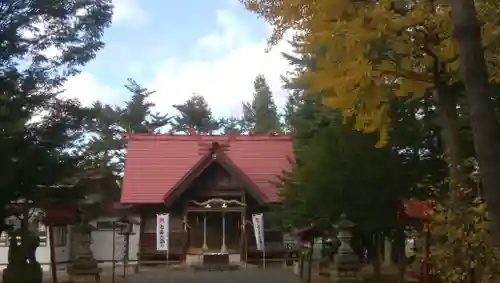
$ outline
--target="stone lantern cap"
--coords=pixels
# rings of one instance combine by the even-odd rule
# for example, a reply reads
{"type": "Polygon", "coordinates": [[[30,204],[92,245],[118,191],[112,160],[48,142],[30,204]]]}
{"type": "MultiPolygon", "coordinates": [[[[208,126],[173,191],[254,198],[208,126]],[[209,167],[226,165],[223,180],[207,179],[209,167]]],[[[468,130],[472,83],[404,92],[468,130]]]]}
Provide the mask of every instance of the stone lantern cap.
{"type": "Polygon", "coordinates": [[[340,221],[333,225],[333,227],[339,230],[349,230],[356,226],[355,225],[354,223],[347,219],[347,216],[344,212],[340,217],[340,221]]]}

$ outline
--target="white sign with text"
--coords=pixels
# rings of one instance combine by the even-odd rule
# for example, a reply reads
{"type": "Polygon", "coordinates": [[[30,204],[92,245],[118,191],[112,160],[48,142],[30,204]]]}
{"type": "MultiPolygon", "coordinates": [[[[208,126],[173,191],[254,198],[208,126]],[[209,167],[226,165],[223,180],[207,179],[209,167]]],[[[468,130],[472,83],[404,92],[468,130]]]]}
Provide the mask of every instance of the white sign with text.
{"type": "Polygon", "coordinates": [[[168,251],[169,243],[169,216],[171,216],[167,213],[168,214],[158,214],[157,217],[156,233],[157,245],[157,250],[160,251],[168,251]]]}
{"type": "Polygon", "coordinates": [[[252,214],[252,219],[256,243],[257,250],[262,251],[264,251],[264,225],[263,214],[252,214]]]}

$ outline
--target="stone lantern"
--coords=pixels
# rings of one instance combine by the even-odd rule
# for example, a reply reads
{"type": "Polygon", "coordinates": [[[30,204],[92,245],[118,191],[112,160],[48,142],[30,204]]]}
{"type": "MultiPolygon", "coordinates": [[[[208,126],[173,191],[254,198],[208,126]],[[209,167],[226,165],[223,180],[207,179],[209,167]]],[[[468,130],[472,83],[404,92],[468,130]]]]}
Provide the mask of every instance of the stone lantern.
{"type": "Polygon", "coordinates": [[[360,260],[353,250],[351,246],[352,235],[351,231],[355,224],[348,220],[346,215],[342,214],[338,223],[333,226],[338,230],[337,238],[339,239],[340,245],[337,253],[334,258],[333,268],[330,273],[330,278],[332,282],[347,283],[360,282],[358,275],[361,265],[360,260]]]}
{"type": "Polygon", "coordinates": [[[92,237],[92,233],[96,228],[89,223],[92,218],[94,209],[100,202],[100,198],[96,195],[88,196],[88,197],[84,201],[79,202],[78,206],[81,220],[77,227],[77,239],[78,245],[76,253],[77,253],[76,258],[68,269],[68,273],[70,276],[72,282],[77,283],[100,283],[100,268],[98,268],[98,262],[94,257],[91,249],[92,237]]]}

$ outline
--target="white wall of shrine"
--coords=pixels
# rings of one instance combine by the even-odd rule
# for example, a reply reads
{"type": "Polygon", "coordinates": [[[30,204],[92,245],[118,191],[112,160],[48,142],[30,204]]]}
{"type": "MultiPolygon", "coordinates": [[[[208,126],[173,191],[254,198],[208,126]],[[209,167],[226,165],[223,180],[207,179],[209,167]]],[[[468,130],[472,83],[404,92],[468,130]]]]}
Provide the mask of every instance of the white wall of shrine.
{"type": "MultiPolygon", "coordinates": [[[[121,264],[123,260],[125,245],[125,236],[120,234],[118,229],[116,229],[114,234],[111,223],[116,220],[116,217],[102,217],[92,222],[92,224],[98,229],[92,233],[92,243],[91,248],[94,254],[94,257],[99,261],[101,266],[111,266],[114,259],[117,264],[121,264]],[[113,259],[113,236],[115,237],[114,246],[115,255],[113,259]]],[[[132,225],[132,233],[129,237],[129,243],[128,247],[129,251],[129,256],[128,258],[130,266],[136,264],[139,250],[139,245],[140,217],[131,217],[131,220],[136,223],[132,225]]]]}
{"type": "MultiPolygon", "coordinates": [[[[125,242],[125,236],[120,234],[117,228],[113,234],[113,230],[109,224],[116,220],[116,217],[101,217],[91,222],[91,224],[98,228],[92,234],[92,242],[91,249],[94,253],[94,257],[99,261],[99,265],[103,267],[112,265],[113,257],[113,235],[115,238],[115,255],[114,260],[119,266],[123,261],[125,242]]],[[[73,255],[72,246],[72,241],[74,246],[75,242],[71,235],[72,231],[72,227],[66,226],[56,226],[54,232],[55,258],[58,270],[64,270],[71,261],[73,255]]],[[[44,271],[50,271],[50,258],[49,235],[46,227],[40,224],[38,228],[41,244],[36,251],[36,255],[37,261],[41,264],[44,271]]],[[[129,264],[132,265],[136,264],[139,250],[139,245],[140,217],[130,217],[136,224],[132,225],[132,234],[129,239],[129,264]]],[[[8,263],[8,248],[7,236],[4,232],[0,237],[0,271],[4,269],[8,263]]]]}
{"type": "MultiPolygon", "coordinates": [[[[70,258],[70,234],[67,226],[54,227],[54,237],[56,265],[61,269],[65,268],[70,258]]],[[[41,242],[36,251],[36,256],[37,260],[41,265],[44,271],[50,271],[50,254],[49,237],[48,232],[45,226],[40,225],[38,229],[41,242]]],[[[9,250],[6,233],[3,233],[0,237],[0,270],[5,269],[8,263],[8,250],[9,250]]]]}

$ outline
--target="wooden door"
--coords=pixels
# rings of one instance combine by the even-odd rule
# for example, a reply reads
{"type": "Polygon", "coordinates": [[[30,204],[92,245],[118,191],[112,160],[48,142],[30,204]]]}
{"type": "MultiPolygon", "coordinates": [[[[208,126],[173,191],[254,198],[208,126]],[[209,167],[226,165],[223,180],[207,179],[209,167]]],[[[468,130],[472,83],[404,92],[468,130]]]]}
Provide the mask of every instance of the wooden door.
{"type": "Polygon", "coordinates": [[[207,221],[207,245],[210,252],[218,252],[221,250],[222,242],[222,214],[219,212],[210,212],[206,213],[207,221]]]}

